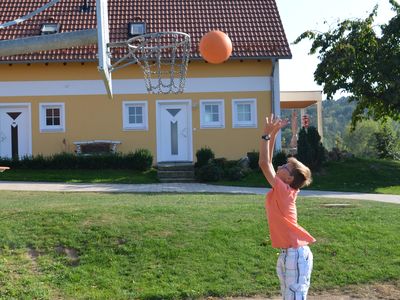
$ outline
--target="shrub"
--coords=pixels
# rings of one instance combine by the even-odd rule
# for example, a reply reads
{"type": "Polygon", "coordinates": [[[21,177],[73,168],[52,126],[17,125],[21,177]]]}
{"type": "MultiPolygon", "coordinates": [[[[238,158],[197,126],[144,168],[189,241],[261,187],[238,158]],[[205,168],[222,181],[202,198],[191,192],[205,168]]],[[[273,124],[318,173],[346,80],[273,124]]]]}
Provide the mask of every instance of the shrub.
{"type": "Polygon", "coordinates": [[[224,178],[229,180],[236,181],[241,179],[247,174],[248,168],[244,168],[240,166],[238,160],[228,160],[225,158],[215,158],[213,159],[209,159],[207,164],[200,167],[196,166],[196,177],[199,181],[206,182],[216,181],[220,180],[224,178]]]}
{"type": "Polygon", "coordinates": [[[215,158],[215,154],[214,153],[211,149],[207,147],[200,148],[202,149],[197,150],[196,155],[197,161],[195,166],[200,168],[201,167],[207,165],[210,161],[211,160],[215,158]]]}
{"type": "Polygon", "coordinates": [[[17,165],[18,166],[13,166],[16,167],[26,169],[42,169],[47,168],[49,163],[49,159],[44,157],[43,155],[38,155],[34,157],[30,156],[26,156],[22,157],[19,161],[15,160],[14,160],[17,165]]]}
{"type": "Polygon", "coordinates": [[[241,167],[237,166],[233,166],[225,170],[224,174],[226,178],[233,181],[237,181],[241,180],[244,176],[244,173],[241,167]]]}
{"type": "Polygon", "coordinates": [[[150,151],[146,149],[138,149],[133,153],[132,160],[132,168],[136,170],[143,171],[150,169],[152,165],[153,161],[153,157],[150,151]]]}
{"type": "Polygon", "coordinates": [[[120,169],[132,169],[142,171],[150,169],[153,162],[153,157],[150,151],[145,149],[139,149],[134,152],[126,154],[105,154],[83,155],[76,155],[72,153],[59,153],[45,158],[43,155],[31,156],[27,156],[20,159],[16,159],[0,158],[0,165],[9,166],[13,168],[38,169],[120,169]]]}
{"type": "Polygon", "coordinates": [[[120,167],[114,162],[118,161],[118,159],[119,155],[115,154],[94,154],[92,155],[82,155],[76,156],[76,168],[83,169],[99,169],[116,168],[120,167]]]}
{"type": "Polygon", "coordinates": [[[214,159],[213,159],[208,163],[212,163],[216,165],[222,169],[225,170],[233,167],[238,166],[238,161],[236,160],[228,160],[225,158],[216,158],[214,159]]]}
{"type": "Polygon", "coordinates": [[[321,138],[316,128],[311,126],[306,129],[304,127],[300,130],[297,145],[297,159],[306,165],[312,170],[319,170],[326,158],[325,155],[326,151],[321,142],[321,138]]]}
{"type": "Polygon", "coordinates": [[[55,154],[48,158],[49,166],[49,168],[54,169],[72,169],[77,168],[77,157],[75,154],[63,152],[61,153],[55,154]]]}
{"type": "Polygon", "coordinates": [[[222,169],[225,169],[228,162],[229,161],[225,158],[214,158],[209,161],[209,163],[213,163],[222,169]]]}
{"type": "Polygon", "coordinates": [[[333,161],[339,161],[347,159],[354,158],[354,155],[346,150],[340,150],[339,148],[335,147],[330,151],[328,151],[327,158],[328,160],[333,161]]]}
{"type": "Polygon", "coordinates": [[[258,169],[259,167],[258,163],[259,159],[259,152],[253,151],[251,152],[247,152],[247,156],[249,160],[249,167],[254,170],[258,169]]]}
{"type": "Polygon", "coordinates": [[[211,162],[198,168],[196,171],[196,177],[199,181],[204,182],[206,182],[217,181],[221,179],[223,175],[223,171],[222,168],[211,162]]]}

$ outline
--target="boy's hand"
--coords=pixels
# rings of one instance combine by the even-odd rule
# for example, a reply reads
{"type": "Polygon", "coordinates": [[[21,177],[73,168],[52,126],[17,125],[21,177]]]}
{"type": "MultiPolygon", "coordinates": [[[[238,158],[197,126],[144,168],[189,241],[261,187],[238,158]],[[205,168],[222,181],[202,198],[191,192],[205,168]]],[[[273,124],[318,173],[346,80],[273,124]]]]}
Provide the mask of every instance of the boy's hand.
{"type": "Polygon", "coordinates": [[[274,116],[272,113],[270,117],[266,117],[266,120],[263,132],[268,135],[276,135],[279,130],[284,127],[288,124],[288,120],[286,119],[283,120],[274,116]]]}

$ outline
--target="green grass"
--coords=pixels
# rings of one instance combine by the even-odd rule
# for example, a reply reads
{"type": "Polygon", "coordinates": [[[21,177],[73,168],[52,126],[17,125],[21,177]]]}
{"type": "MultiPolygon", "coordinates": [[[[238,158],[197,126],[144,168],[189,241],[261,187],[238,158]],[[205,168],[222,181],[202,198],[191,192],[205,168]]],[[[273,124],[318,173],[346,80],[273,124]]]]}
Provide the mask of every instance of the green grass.
{"type": "MultiPolygon", "coordinates": [[[[278,281],[274,271],[278,252],[270,247],[264,209],[264,197],[245,195],[130,194],[64,193],[15,192],[8,191],[0,193],[0,299],[158,299],[193,298],[212,296],[269,295],[278,294],[278,281]]],[[[395,246],[398,242],[398,233],[400,229],[398,205],[361,201],[314,199],[299,198],[298,203],[299,221],[318,241],[312,248],[315,257],[312,281],[312,292],[355,284],[377,282],[398,281],[400,277],[400,248],[395,246]],[[326,208],[324,203],[351,203],[349,208],[326,208]]]]}
{"type": "MultiPolygon", "coordinates": [[[[340,162],[332,162],[326,163],[321,171],[313,174],[313,182],[309,189],[320,190],[376,193],[391,194],[395,194],[400,195],[400,161],[361,159],[352,159],[340,162]]],[[[0,174],[0,180],[19,181],[68,182],[66,183],[157,183],[157,173],[155,169],[144,172],[125,170],[37,170],[14,169],[0,174]]],[[[267,183],[264,177],[260,171],[254,171],[240,181],[221,181],[214,183],[220,185],[227,185],[257,187],[266,187],[267,183]]]]}
{"type": "Polygon", "coordinates": [[[400,161],[381,160],[353,159],[341,163],[335,162],[329,162],[320,174],[315,174],[313,183],[311,187],[313,189],[331,190],[340,191],[368,192],[390,194],[400,194],[400,161]]]}
{"type": "MultiPolygon", "coordinates": [[[[362,192],[371,193],[395,194],[400,195],[400,161],[363,159],[352,159],[340,162],[330,162],[326,163],[321,171],[313,174],[313,182],[308,189],[332,191],[362,192]]],[[[261,172],[253,172],[241,181],[230,181],[218,182],[217,184],[243,186],[266,187],[267,183],[261,172]]]]}
{"type": "Polygon", "coordinates": [[[78,183],[123,183],[130,184],[134,183],[141,184],[158,182],[157,177],[157,171],[153,169],[143,172],[130,170],[118,169],[88,170],[85,169],[81,170],[49,170],[11,169],[0,174],[0,180],[7,181],[21,181],[44,182],[55,182],[78,183]]]}

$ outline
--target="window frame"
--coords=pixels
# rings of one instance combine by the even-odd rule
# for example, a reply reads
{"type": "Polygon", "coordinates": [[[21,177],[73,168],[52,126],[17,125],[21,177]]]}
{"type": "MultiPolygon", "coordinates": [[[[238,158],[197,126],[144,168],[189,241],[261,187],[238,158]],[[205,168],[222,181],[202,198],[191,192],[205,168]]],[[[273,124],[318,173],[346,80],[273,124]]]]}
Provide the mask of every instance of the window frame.
{"type": "Polygon", "coordinates": [[[129,22],[128,25],[128,35],[129,37],[133,37],[141,35],[146,34],[146,23],[144,22],[129,22]]]}
{"type": "Polygon", "coordinates": [[[232,127],[235,128],[257,128],[257,99],[255,98],[243,98],[241,99],[232,99],[232,127]],[[249,121],[239,121],[238,118],[238,112],[237,108],[238,104],[250,104],[250,114],[251,120],[249,121]]]}
{"type": "Polygon", "coordinates": [[[43,23],[41,27],[41,35],[46,35],[59,33],[61,25],[58,23],[43,23]]]}
{"type": "Polygon", "coordinates": [[[200,100],[200,128],[205,129],[220,129],[225,128],[225,104],[224,99],[204,99],[200,100]],[[205,107],[207,104],[218,105],[219,109],[218,115],[219,117],[219,121],[217,122],[206,122],[205,119],[205,107]]]}
{"type": "Polygon", "coordinates": [[[123,101],[122,104],[122,120],[123,130],[126,131],[138,131],[142,130],[147,131],[148,129],[148,102],[146,101],[123,101]],[[142,114],[143,122],[139,124],[133,124],[129,123],[129,107],[142,107],[142,114]]]}
{"type": "Polygon", "coordinates": [[[65,132],[65,104],[63,103],[59,103],[51,102],[53,103],[48,102],[50,103],[39,103],[39,121],[40,131],[41,133],[52,132],[65,132]],[[46,113],[47,109],[53,109],[57,107],[60,111],[60,125],[47,125],[46,122],[46,113]]]}

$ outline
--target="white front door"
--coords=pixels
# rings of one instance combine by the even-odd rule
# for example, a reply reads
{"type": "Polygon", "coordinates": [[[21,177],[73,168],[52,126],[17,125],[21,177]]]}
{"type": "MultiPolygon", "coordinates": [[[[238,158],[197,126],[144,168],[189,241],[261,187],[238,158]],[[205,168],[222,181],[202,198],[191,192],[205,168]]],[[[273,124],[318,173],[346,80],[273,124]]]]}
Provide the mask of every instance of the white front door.
{"type": "Polygon", "coordinates": [[[176,101],[157,101],[157,162],[183,161],[192,161],[192,127],[191,100],[178,100],[176,101]]]}
{"type": "Polygon", "coordinates": [[[31,155],[31,136],[30,113],[30,105],[12,105],[14,104],[6,105],[4,104],[0,106],[0,157],[13,158],[20,158],[31,155]]]}

